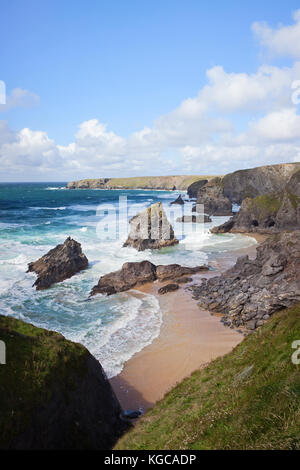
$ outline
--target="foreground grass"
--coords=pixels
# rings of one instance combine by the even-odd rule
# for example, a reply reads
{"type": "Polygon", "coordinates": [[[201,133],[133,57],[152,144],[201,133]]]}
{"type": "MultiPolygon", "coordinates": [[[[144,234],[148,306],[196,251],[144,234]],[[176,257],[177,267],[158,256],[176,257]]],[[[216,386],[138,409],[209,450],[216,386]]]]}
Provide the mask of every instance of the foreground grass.
{"type": "Polygon", "coordinates": [[[300,449],[300,365],[293,365],[291,358],[293,353],[292,344],[295,340],[300,340],[300,303],[294,307],[277,313],[265,326],[248,337],[228,355],[214,361],[206,368],[196,372],[174,388],[143,417],[136,426],[118,442],[116,449],[146,449],[150,450],[177,449],[300,449]]]}

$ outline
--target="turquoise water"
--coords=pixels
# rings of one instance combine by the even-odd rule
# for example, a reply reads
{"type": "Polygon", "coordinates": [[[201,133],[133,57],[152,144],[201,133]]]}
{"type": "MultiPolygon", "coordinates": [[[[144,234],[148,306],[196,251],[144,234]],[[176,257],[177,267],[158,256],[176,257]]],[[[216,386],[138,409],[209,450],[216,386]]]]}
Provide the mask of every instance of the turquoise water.
{"type": "MultiPolygon", "coordinates": [[[[212,224],[198,225],[195,232],[192,224],[176,223],[176,218],[182,215],[182,207],[169,205],[180,192],[133,190],[135,191],[107,190],[64,190],[65,183],[37,183],[7,184],[1,183],[0,191],[0,312],[61,333],[66,337],[84,344],[101,362],[110,378],[121,371],[125,362],[135,353],[152,342],[159,333],[163,319],[156,297],[135,291],[115,295],[107,298],[99,295],[87,301],[89,293],[101,275],[120,268],[125,261],[140,261],[147,259],[156,264],[178,263],[189,267],[209,262],[227,251],[254,243],[250,238],[234,235],[214,236],[209,233],[209,228],[224,222],[226,218],[214,218],[212,224]],[[35,279],[35,273],[26,273],[28,263],[37,259],[59,243],[63,242],[69,236],[80,242],[83,250],[89,260],[89,269],[47,290],[37,292],[32,286],[35,279]],[[131,248],[121,248],[127,236],[129,218],[158,200],[162,202],[173,225],[180,244],[174,247],[158,251],[140,253],[131,248]],[[119,206],[119,197],[123,200],[119,206]]],[[[192,204],[188,202],[184,205],[185,214],[190,214],[192,204]]]]}

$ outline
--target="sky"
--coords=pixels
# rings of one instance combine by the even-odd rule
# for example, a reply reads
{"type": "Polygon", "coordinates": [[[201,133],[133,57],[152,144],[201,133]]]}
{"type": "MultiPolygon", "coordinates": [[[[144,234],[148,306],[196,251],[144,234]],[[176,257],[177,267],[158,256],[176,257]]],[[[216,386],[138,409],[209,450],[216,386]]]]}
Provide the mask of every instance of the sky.
{"type": "Polygon", "coordinates": [[[0,181],[68,181],[84,178],[184,174],[223,174],[240,169],[269,164],[300,161],[300,3],[292,0],[284,1],[186,0],[0,0],[0,181]]]}

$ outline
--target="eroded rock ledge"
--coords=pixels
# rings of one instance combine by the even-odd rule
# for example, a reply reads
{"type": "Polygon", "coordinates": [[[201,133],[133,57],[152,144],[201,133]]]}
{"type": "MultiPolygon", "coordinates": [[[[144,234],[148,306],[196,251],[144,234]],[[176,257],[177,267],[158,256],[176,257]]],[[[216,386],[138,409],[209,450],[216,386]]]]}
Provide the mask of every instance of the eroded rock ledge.
{"type": "Polygon", "coordinates": [[[239,258],[235,266],[222,275],[202,282],[200,286],[193,286],[194,296],[199,302],[199,306],[216,313],[220,313],[224,315],[223,321],[226,326],[237,327],[245,326],[248,330],[252,330],[264,324],[273,313],[283,308],[288,307],[300,301],[300,272],[299,268],[300,258],[300,231],[284,233],[270,237],[261,245],[257,249],[257,255],[255,260],[250,260],[248,256],[239,258]]]}
{"type": "Polygon", "coordinates": [[[94,286],[90,294],[92,296],[98,294],[111,295],[120,292],[126,291],[143,284],[157,280],[161,281],[174,280],[177,282],[184,276],[191,275],[201,271],[205,272],[209,269],[207,266],[189,267],[184,267],[177,264],[156,266],[148,261],[143,261],[141,262],[132,262],[125,263],[119,271],[113,272],[105,275],[100,278],[98,284],[94,286]]]}

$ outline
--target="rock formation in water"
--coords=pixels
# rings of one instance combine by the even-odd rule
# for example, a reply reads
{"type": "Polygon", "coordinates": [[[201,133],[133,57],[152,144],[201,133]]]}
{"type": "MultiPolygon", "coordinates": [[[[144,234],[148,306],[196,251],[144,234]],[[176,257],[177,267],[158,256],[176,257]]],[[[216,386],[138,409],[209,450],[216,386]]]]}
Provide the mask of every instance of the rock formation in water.
{"type": "Polygon", "coordinates": [[[5,342],[7,351],[7,363],[0,366],[0,449],[27,450],[110,450],[128,425],[120,419],[121,407],[100,364],[85,347],[67,340],[60,334],[39,328],[10,317],[0,315],[0,338],[5,342]]]}
{"type": "Polygon", "coordinates": [[[223,321],[226,326],[240,327],[244,326],[250,331],[264,324],[273,313],[283,308],[288,307],[300,301],[300,231],[293,231],[271,236],[261,245],[257,249],[256,259],[252,260],[247,256],[239,258],[234,267],[229,270],[223,275],[203,281],[201,285],[193,287],[195,297],[202,308],[224,315],[223,321]]]}
{"type": "Polygon", "coordinates": [[[179,195],[177,199],[174,201],[169,204],[171,205],[184,205],[184,202],[181,195],[179,195]]]}
{"type": "Polygon", "coordinates": [[[198,194],[199,189],[200,189],[209,181],[206,179],[203,179],[196,181],[190,185],[187,189],[187,193],[190,199],[196,199],[198,194]]]}
{"type": "Polygon", "coordinates": [[[119,271],[113,272],[105,275],[100,278],[97,285],[94,286],[90,295],[92,296],[97,294],[110,295],[120,292],[126,291],[148,282],[152,282],[156,280],[163,281],[176,279],[176,283],[184,276],[190,275],[210,269],[206,266],[200,266],[192,268],[188,267],[184,267],[177,264],[169,265],[162,265],[156,266],[148,261],[143,261],[141,262],[125,263],[119,271]]]}
{"type": "Polygon", "coordinates": [[[212,222],[212,221],[211,217],[206,215],[207,214],[199,214],[195,215],[188,215],[180,217],[176,219],[177,222],[186,223],[208,223],[212,222]]]}
{"type": "Polygon", "coordinates": [[[251,232],[271,234],[287,230],[291,230],[300,229],[300,171],[298,171],[292,177],[288,183],[282,191],[277,193],[271,193],[259,196],[253,199],[247,198],[243,201],[239,212],[223,225],[212,229],[212,233],[216,233],[237,232],[235,233],[251,232]]]}
{"type": "Polygon", "coordinates": [[[35,272],[38,276],[34,284],[37,290],[40,290],[48,288],[53,284],[69,278],[80,271],[88,267],[88,260],[82,251],[81,244],[69,237],[63,244],[58,245],[53,249],[52,249],[45,255],[36,261],[29,263],[27,272],[35,272]]]}
{"type": "Polygon", "coordinates": [[[156,203],[151,206],[132,218],[130,221],[130,232],[127,241],[124,243],[123,247],[133,247],[139,251],[143,251],[147,249],[158,249],[175,245],[179,243],[175,237],[173,228],[168,220],[162,205],[161,203],[156,203]]]}
{"type": "Polygon", "coordinates": [[[211,180],[203,186],[198,190],[197,205],[193,209],[193,211],[202,213],[204,209],[204,213],[210,216],[223,216],[232,215],[232,204],[228,198],[224,196],[223,191],[223,187],[222,178],[218,177],[211,180]]]}

